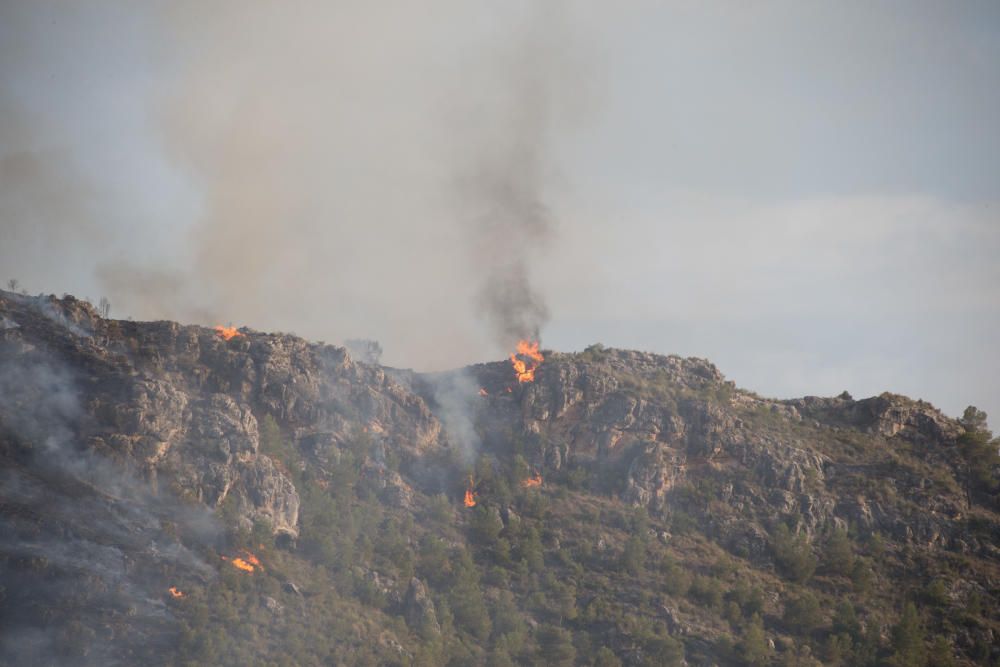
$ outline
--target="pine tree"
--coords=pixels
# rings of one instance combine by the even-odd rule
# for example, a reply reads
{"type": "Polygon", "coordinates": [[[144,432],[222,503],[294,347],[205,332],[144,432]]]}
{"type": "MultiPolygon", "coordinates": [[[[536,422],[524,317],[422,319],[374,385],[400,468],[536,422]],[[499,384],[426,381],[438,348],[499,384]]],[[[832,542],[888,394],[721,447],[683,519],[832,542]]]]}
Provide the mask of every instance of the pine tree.
{"type": "Polygon", "coordinates": [[[893,652],[890,662],[895,667],[925,667],[927,656],[925,652],[923,630],[918,613],[914,604],[910,602],[907,603],[897,624],[892,629],[892,644],[893,652]]]}
{"type": "Polygon", "coordinates": [[[768,643],[761,618],[758,614],[754,614],[746,627],[742,638],[737,647],[737,655],[744,664],[754,667],[767,664],[771,654],[771,649],[768,643]]]}

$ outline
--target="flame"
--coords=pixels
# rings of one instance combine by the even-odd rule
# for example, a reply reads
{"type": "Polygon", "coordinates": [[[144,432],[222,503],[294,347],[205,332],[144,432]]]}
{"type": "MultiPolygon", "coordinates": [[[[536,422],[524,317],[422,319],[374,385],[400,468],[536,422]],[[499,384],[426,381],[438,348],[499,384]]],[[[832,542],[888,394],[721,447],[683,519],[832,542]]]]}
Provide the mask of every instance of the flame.
{"type": "Polygon", "coordinates": [[[235,337],[245,335],[238,331],[235,327],[225,327],[221,325],[214,327],[215,330],[220,337],[227,341],[235,337]]]}
{"type": "Polygon", "coordinates": [[[235,557],[231,559],[221,555],[221,559],[231,563],[235,567],[246,572],[251,573],[255,572],[257,569],[264,570],[263,566],[257,557],[247,550],[243,550],[243,557],[235,557]]]}
{"type": "Polygon", "coordinates": [[[241,558],[237,557],[230,562],[237,568],[251,573],[255,571],[254,566],[249,563],[241,558]]]}
{"type": "Polygon", "coordinates": [[[479,395],[484,397],[489,395],[486,389],[484,388],[480,388],[479,391],[479,395]]]}
{"type": "Polygon", "coordinates": [[[173,586],[168,588],[169,594],[174,598],[181,598],[185,597],[185,593],[184,593],[177,588],[173,586]]]}
{"type": "Polygon", "coordinates": [[[473,489],[473,480],[470,475],[469,480],[467,488],[465,492],[464,501],[464,505],[470,508],[476,506],[476,498],[475,493],[473,489]]]}
{"type": "Polygon", "coordinates": [[[535,487],[539,487],[542,485],[543,479],[539,472],[534,475],[535,476],[526,479],[521,482],[522,487],[527,488],[535,487]]]}
{"type": "Polygon", "coordinates": [[[539,341],[520,340],[517,344],[515,352],[510,355],[510,360],[519,383],[534,382],[534,372],[544,360],[544,356],[539,351],[539,341]],[[519,357],[526,357],[526,360],[519,357]]]}

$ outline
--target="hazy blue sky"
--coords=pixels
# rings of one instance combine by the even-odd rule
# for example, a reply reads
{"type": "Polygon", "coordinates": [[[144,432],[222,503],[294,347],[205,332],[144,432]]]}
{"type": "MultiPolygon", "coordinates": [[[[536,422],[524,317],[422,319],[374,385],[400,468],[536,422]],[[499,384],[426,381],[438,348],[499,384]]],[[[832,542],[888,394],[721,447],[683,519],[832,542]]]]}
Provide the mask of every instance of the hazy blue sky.
{"type": "Polygon", "coordinates": [[[531,288],[548,304],[543,346],[577,350],[592,342],[709,358],[740,385],[775,396],[896,391],[928,399],[954,415],[973,402],[1000,419],[1000,24],[1000,4],[954,2],[554,3],[344,3],[58,2],[5,0],[0,9],[0,274],[19,278],[28,290],[110,297],[119,316],[244,324],[334,341],[365,335],[384,341],[387,363],[434,369],[502,355],[503,347],[477,299],[490,278],[528,267],[531,288]],[[515,206],[483,225],[481,211],[502,208],[510,190],[515,206]],[[524,209],[538,216],[538,226],[518,223],[524,209]]]}

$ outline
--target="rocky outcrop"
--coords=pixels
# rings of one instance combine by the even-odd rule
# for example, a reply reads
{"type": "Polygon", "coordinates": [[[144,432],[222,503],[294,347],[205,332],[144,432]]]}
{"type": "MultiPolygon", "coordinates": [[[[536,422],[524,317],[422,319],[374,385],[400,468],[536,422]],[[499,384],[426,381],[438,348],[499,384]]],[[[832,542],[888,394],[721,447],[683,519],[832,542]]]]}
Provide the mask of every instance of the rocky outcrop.
{"type": "Polygon", "coordinates": [[[856,402],[851,408],[851,413],[854,423],[873,432],[889,437],[896,436],[915,441],[927,441],[946,444],[953,444],[962,431],[961,427],[953,420],[947,418],[938,410],[928,403],[893,394],[885,393],[879,396],[856,402]]]}
{"type": "Polygon", "coordinates": [[[633,505],[652,508],[654,511],[663,512],[667,509],[669,492],[684,478],[685,468],[685,459],[683,454],[666,446],[662,443],[649,443],[644,449],[632,462],[627,473],[627,486],[622,498],[633,505]]]}
{"type": "Polygon", "coordinates": [[[418,578],[412,577],[402,602],[404,619],[409,627],[423,637],[430,638],[440,636],[441,630],[436,614],[433,602],[427,592],[425,586],[418,578]]]}
{"type": "Polygon", "coordinates": [[[858,429],[887,437],[898,437],[918,443],[935,443],[949,445],[954,443],[963,430],[956,420],[950,419],[929,403],[890,393],[856,401],[845,393],[835,398],[808,397],[786,401],[787,405],[794,407],[803,415],[824,424],[858,429]]]}
{"type": "Polygon", "coordinates": [[[390,469],[376,461],[368,460],[362,467],[362,476],[371,488],[375,489],[381,499],[390,506],[408,510],[413,508],[413,489],[398,472],[390,469]]]}
{"type": "Polygon", "coordinates": [[[899,438],[928,447],[929,461],[954,443],[962,427],[925,402],[887,394],[855,402],[847,393],[835,398],[810,397],[785,401],[768,400],[736,389],[708,361],[594,347],[578,355],[549,354],[532,384],[511,387],[509,364],[499,363],[471,367],[476,379],[487,391],[480,422],[499,433],[509,433],[513,422],[534,438],[530,464],[539,469],[557,470],[578,465],[589,466],[602,475],[622,474],[622,498],[627,502],[666,515],[680,502],[684,511],[702,518],[722,542],[755,558],[765,553],[767,527],[779,516],[809,536],[821,533],[826,527],[854,525],[863,530],[886,532],[912,542],[945,545],[955,536],[949,525],[958,508],[921,490],[928,481],[896,471],[888,478],[894,484],[909,485],[911,496],[926,496],[923,514],[899,507],[881,515],[868,503],[858,506],[843,501],[842,485],[850,489],[852,478],[886,475],[863,465],[854,472],[817,446],[839,430],[890,439],[899,438]],[[729,508],[731,519],[719,513],[720,506],[729,508]],[[721,503],[712,512],[705,502],[721,503]]]}
{"type": "Polygon", "coordinates": [[[278,468],[273,460],[265,456],[259,456],[242,468],[240,495],[241,514],[252,519],[263,519],[270,525],[273,531],[294,537],[298,535],[297,525],[300,501],[299,496],[292,482],[286,474],[278,468]]]}
{"type": "MultiPolygon", "coordinates": [[[[82,406],[69,425],[74,438],[160,486],[218,509],[229,501],[245,526],[264,519],[276,533],[296,536],[300,498],[288,472],[260,449],[259,419],[270,416],[305,454],[314,453],[318,462],[335,465],[340,449],[364,437],[369,456],[382,451],[378,469],[382,470],[386,448],[402,454],[404,465],[442,447],[441,426],[424,401],[378,367],[355,363],[343,348],[312,344],[290,335],[262,334],[245,329],[227,341],[211,329],[168,322],[141,323],[101,319],[89,304],[72,298],[25,297],[3,293],[0,312],[10,325],[0,330],[0,365],[25,365],[38,356],[66,375],[74,403],[82,406]]],[[[407,507],[412,491],[398,472],[388,472],[380,483],[391,503],[407,507]]]]}

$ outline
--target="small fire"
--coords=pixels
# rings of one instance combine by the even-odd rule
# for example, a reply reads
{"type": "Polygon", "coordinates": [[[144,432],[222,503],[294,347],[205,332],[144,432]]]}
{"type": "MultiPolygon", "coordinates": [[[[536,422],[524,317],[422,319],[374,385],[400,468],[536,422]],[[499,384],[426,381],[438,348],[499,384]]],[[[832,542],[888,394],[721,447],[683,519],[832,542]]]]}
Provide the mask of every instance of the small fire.
{"type": "Polygon", "coordinates": [[[220,337],[227,341],[235,337],[245,335],[238,331],[235,327],[225,327],[221,325],[214,327],[215,330],[220,337]]]}
{"type": "Polygon", "coordinates": [[[476,496],[474,490],[473,480],[470,475],[469,480],[467,488],[465,492],[464,501],[464,505],[470,508],[476,506],[476,496]]]}
{"type": "Polygon", "coordinates": [[[221,559],[231,563],[235,567],[245,572],[252,573],[258,569],[263,570],[263,566],[257,557],[249,551],[243,550],[243,557],[235,557],[231,559],[221,555],[221,559]]]}
{"type": "Polygon", "coordinates": [[[479,391],[479,395],[485,397],[489,395],[486,389],[484,388],[480,388],[479,391]]]}
{"type": "Polygon", "coordinates": [[[168,588],[169,594],[174,598],[181,598],[185,597],[185,593],[184,593],[177,588],[173,586],[168,588]]]}
{"type": "Polygon", "coordinates": [[[510,360],[519,383],[525,383],[534,381],[534,372],[544,360],[544,356],[539,352],[539,342],[535,341],[520,340],[517,344],[516,351],[509,356],[510,360]]]}
{"type": "Polygon", "coordinates": [[[539,487],[542,485],[543,480],[542,476],[538,472],[534,476],[526,479],[521,482],[522,487],[526,488],[539,487]]]}

